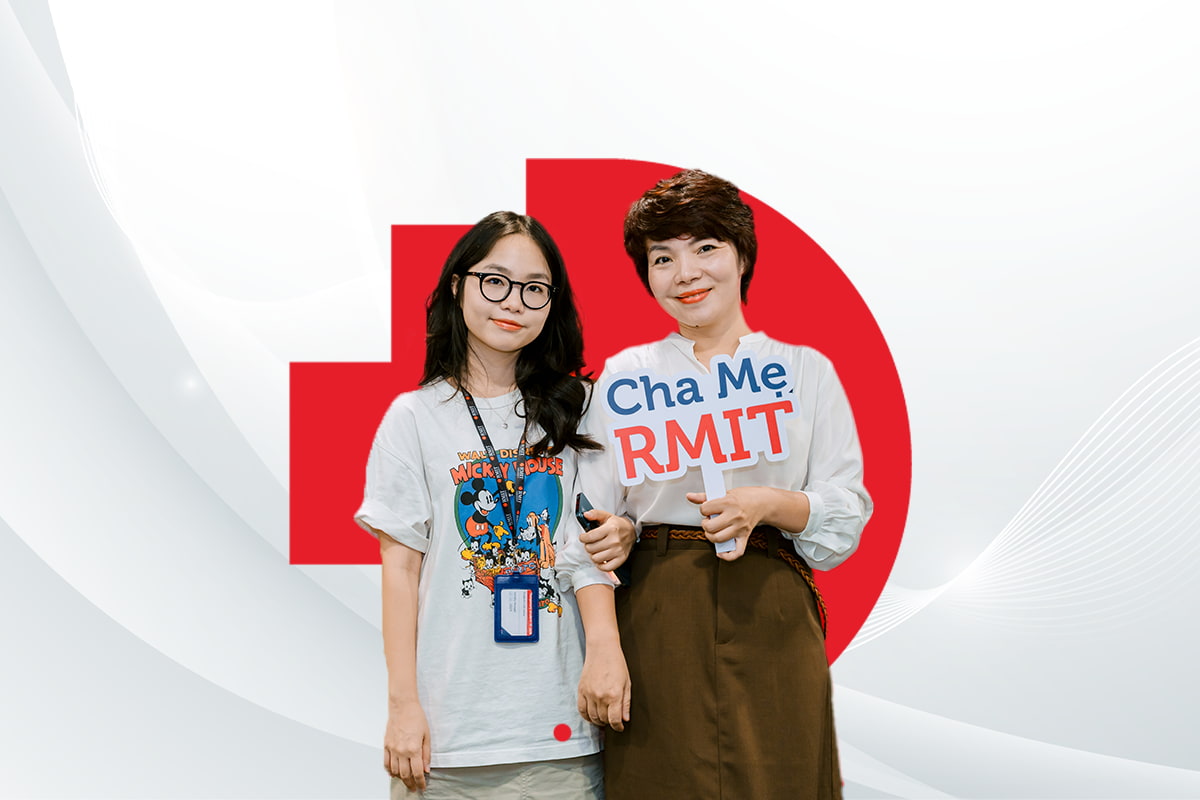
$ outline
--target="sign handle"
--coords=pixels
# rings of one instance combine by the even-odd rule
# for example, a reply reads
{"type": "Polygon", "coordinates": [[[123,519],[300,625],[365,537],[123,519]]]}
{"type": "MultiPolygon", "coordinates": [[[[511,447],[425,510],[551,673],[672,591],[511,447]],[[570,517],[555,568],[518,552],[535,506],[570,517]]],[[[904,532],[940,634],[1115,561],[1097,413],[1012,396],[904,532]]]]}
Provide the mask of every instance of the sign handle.
{"type": "MultiPolygon", "coordinates": [[[[723,497],[726,493],[723,471],[714,464],[705,463],[701,465],[703,487],[708,500],[723,497]]],[[[736,548],[735,540],[731,538],[723,542],[714,543],[715,550],[719,553],[733,552],[736,548]]]]}

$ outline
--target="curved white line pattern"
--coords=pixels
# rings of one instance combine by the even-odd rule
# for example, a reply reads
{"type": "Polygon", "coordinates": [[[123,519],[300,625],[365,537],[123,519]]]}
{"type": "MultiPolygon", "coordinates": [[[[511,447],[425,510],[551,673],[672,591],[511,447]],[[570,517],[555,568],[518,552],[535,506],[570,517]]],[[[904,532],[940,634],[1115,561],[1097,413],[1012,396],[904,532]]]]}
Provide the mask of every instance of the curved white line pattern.
{"type": "Polygon", "coordinates": [[[1196,339],[1162,360],[1120,397],[1083,436],[997,538],[955,582],[949,599],[958,607],[980,617],[1018,624],[1092,630],[1120,623],[1139,610],[1145,598],[1168,596],[1193,573],[1200,544],[1196,521],[1200,512],[1200,341],[1196,339]]]}
{"type": "MultiPolygon", "coordinates": [[[[0,349],[0,373],[15,391],[0,392],[0,538],[10,530],[55,574],[41,593],[76,611],[80,596],[106,613],[62,621],[35,607],[35,625],[5,627],[29,636],[27,657],[49,666],[62,659],[38,638],[93,642],[115,670],[160,677],[197,707],[218,695],[223,715],[190,740],[270,729],[278,752],[307,741],[305,767],[333,773],[343,789],[312,789],[302,768],[284,776],[255,770],[253,740],[242,754],[206,765],[219,789],[180,783],[179,793],[221,796],[338,796],[375,763],[385,695],[378,628],[378,572],[368,568],[291,568],[284,564],[286,500],[277,419],[263,425],[243,400],[248,392],[278,398],[290,346],[336,360],[335,352],[313,349],[322,329],[308,322],[331,303],[340,303],[347,324],[368,317],[352,306],[370,275],[345,276],[269,298],[224,292],[219,281],[193,280],[187,261],[236,256],[259,238],[214,227],[212,239],[230,244],[196,256],[165,245],[148,264],[154,233],[132,221],[118,227],[120,181],[105,187],[99,136],[95,154],[64,76],[46,75],[47,55],[0,2],[0,107],[20,111],[0,117],[0,230],[5,286],[0,296],[0,331],[19,346],[0,349]],[[342,756],[320,759],[340,745],[342,756]]],[[[1179,586],[1196,564],[1196,539],[1187,531],[1197,512],[1197,341],[1154,368],[1099,419],[972,566],[953,581],[926,591],[889,586],[853,647],[869,643],[935,603],[992,625],[1040,626],[1079,633],[1119,623],[1140,605],[1179,586]]],[[[1071,750],[950,720],[839,687],[836,694],[849,796],[1197,796],[1197,774],[1071,750]]],[[[176,783],[137,783],[127,748],[141,736],[172,739],[193,720],[166,721],[145,709],[169,701],[154,683],[129,689],[130,704],[106,698],[94,720],[50,707],[92,747],[78,758],[95,794],[153,796],[176,783]]],[[[72,795],[71,775],[3,761],[19,793],[72,795]]],[[[59,719],[29,700],[0,725],[0,749],[19,760],[31,747],[25,738],[4,739],[5,726],[47,717],[40,730],[56,729],[59,719]]],[[[451,155],[409,147],[418,185],[454,174],[451,155]]],[[[356,199],[354,231],[392,221],[394,206],[356,199]]],[[[35,700],[57,697],[56,687],[10,661],[4,675],[18,675],[35,700]]],[[[349,265],[381,257],[360,241],[338,251],[349,265]]],[[[387,320],[383,287],[368,302],[380,304],[371,321],[387,320]]],[[[287,264],[263,265],[262,276],[288,278],[287,264]]],[[[375,25],[373,12],[352,23],[375,25]]]]}
{"type": "Polygon", "coordinates": [[[889,584],[885,586],[868,618],[848,647],[848,651],[858,648],[896,628],[940,597],[950,585],[950,583],[928,589],[912,589],[896,584],[889,584]]]}
{"type": "Polygon", "coordinates": [[[1154,598],[1168,596],[1193,576],[1200,551],[1200,364],[1200,339],[1195,339],[1160,361],[1115,401],[1087,431],[986,549],[960,574],[941,586],[919,591],[896,585],[886,586],[876,606],[850,648],[856,648],[892,630],[942,596],[954,608],[991,624],[1093,631],[1124,624],[1154,598]]]}
{"type": "Polygon", "coordinates": [[[866,789],[896,797],[1049,798],[1131,799],[1200,797],[1200,772],[1153,764],[1083,751],[1004,733],[897,704],[839,685],[836,691],[839,732],[850,740],[840,748],[848,795],[879,797],[859,790],[866,789]]]}
{"type": "Polygon", "coordinates": [[[0,393],[4,456],[0,466],[0,516],[64,581],[151,648],[238,697],[323,731],[357,742],[377,744],[382,664],[379,658],[377,589],[360,570],[294,570],[286,562],[286,494],[202,379],[181,380],[200,372],[145,278],[142,265],[99,196],[71,112],[41,69],[39,60],[5,4],[0,9],[0,106],[23,110],[19,118],[3,120],[5,147],[0,149],[5,289],[0,298],[6,345],[0,352],[0,365],[8,385],[21,390],[0,393]],[[335,674],[346,682],[334,695],[326,687],[335,674]]]}

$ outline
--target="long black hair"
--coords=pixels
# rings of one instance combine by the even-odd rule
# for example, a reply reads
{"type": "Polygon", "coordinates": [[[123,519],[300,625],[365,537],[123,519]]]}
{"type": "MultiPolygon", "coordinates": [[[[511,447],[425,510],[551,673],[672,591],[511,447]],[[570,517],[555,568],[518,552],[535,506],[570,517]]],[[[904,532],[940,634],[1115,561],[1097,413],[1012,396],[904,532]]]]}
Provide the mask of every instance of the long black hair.
{"type": "Polygon", "coordinates": [[[556,455],[568,446],[578,451],[603,449],[592,438],[577,432],[589,399],[590,378],[580,373],[584,365],[582,329],[561,253],[543,225],[532,217],[499,210],[478,221],[457,243],[446,260],[436,286],[426,302],[426,355],[421,385],[426,385],[441,379],[450,379],[463,386],[468,370],[468,332],[454,287],[456,277],[461,286],[466,272],[481,262],[501,238],[518,233],[529,237],[539,248],[549,267],[552,285],[556,288],[543,329],[535,340],[519,351],[514,378],[523,398],[526,417],[546,434],[530,447],[531,454],[556,455]]]}

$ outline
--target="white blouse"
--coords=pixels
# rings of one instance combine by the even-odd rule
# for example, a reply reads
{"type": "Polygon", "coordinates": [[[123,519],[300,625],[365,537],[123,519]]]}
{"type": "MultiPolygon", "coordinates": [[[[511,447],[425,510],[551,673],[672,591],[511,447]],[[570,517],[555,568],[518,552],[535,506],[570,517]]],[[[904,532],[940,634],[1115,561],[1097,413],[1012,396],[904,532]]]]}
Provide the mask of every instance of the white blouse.
{"type": "MultiPolygon", "coordinates": [[[[811,503],[808,525],[801,531],[784,531],[802,557],[815,569],[828,570],[842,563],[853,553],[874,506],[863,482],[863,464],[857,432],[848,401],[830,360],[812,348],[778,342],[757,331],[742,337],[735,357],[749,353],[788,364],[793,376],[797,414],[783,418],[791,454],[783,461],[758,460],[755,464],[724,471],[726,489],[747,486],[766,486],[804,492],[811,503]]],[[[604,433],[608,418],[601,401],[613,373],[646,370],[662,375],[709,371],[694,355],[692,341],[674,332],[662,340],[626,349],[608,360],[584,424],[589,434],[607,446],[604,453],[581,457],[580,485],[594,507],[629,516],[641,530],[643,526],[663,523],[696,526],[702,521],[698,506],[686,500],[687,492],[704,492],[700,469],[693,466],[677,479],[650,481],[626,488],[618,480],[614,449],[604,433]]]]}

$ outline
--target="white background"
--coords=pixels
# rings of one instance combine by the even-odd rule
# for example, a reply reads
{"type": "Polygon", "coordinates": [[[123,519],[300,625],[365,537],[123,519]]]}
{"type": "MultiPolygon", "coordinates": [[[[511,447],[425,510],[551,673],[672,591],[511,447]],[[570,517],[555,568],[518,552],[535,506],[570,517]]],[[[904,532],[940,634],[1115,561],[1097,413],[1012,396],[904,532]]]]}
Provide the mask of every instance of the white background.
{"type": "Polygon", "coordinates": [[[390,224],[472,222],[496,208],[522,208],[526,157],[617,157],[701,167],[728,178],[790,218],[829,252],[867,300],[891,346],[907,396],[913,436],[913,495],[904,543],[880,607],[833,672],[847,797],[1200,797],[1200,755],[1195,734],[1200,488],[1200,54],[1195,3],[502,3],[101,3],[10,0],[0,5],[0,796],[11,797],[381,797],[387,790],[378,750],[385,714],[376,568],[287,566],[287,363],[389,358],[390,224]]]}

